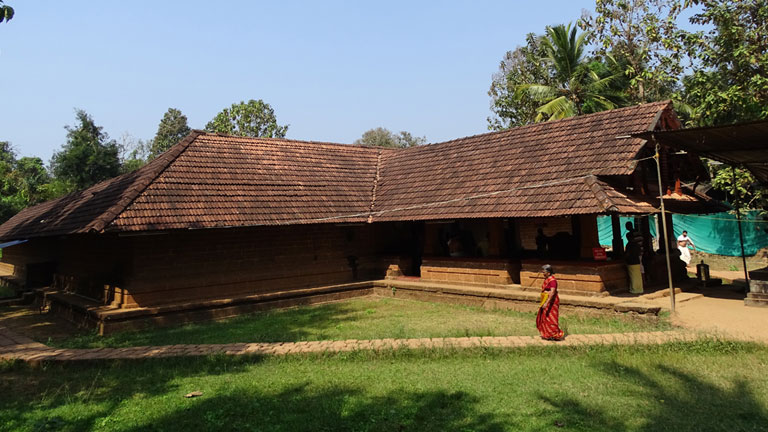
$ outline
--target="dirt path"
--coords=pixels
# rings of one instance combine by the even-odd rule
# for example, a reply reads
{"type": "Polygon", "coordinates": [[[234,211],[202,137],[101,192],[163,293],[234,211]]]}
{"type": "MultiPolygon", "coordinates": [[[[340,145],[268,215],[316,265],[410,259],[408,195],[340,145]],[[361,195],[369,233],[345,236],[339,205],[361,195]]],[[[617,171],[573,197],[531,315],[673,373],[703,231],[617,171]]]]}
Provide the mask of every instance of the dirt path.
{"type": "Polygon", "coordinates": [[[703,296],[678,304],[675,313],[672,318],[672,323],[694,330],[703,331],[741,340],[756,341],[768,343],[768,308],[754,307],[748,307],[744,305],[744,294],[740,291],[741,287],[727,286],[714,290],[705,290],[703,296]]]}
{"type": "Polygon", "coordinates": [[[49,347],[18,334],[7,328],[0,327],[0,359],[18,360],[34,364],[45,361],[82,361],[194,356],[200,356],[216,354],[237,355],[278,355],[343,352],[347,351],[370,350],[374,351],[400,349],[457,349],[479,347],[491,347],[508,348],[545,345],[552,346],[600,345],[619,344],[660,344],[678,341],[688,341],[697,339],[698,335],[692,332],[676,331],[647,332],[643,333],[588,334],[567,335],[563,341],[554,342],[531,336],[441,338],[359,340],[263,343],[150,346],[123,348],[61,349],[49,347]]]}

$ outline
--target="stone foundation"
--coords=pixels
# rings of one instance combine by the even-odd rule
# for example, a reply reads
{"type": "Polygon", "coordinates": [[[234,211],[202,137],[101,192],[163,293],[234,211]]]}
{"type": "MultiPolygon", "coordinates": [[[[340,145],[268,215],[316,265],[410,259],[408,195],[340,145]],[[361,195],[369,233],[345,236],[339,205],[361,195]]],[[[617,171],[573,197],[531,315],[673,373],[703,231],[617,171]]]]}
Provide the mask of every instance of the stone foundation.
{"type": "Polygon", "coordinates": [[[625,264],[620,262],[546,262],[539,260],[523,260],[520,275],[522,287],[541,287],[544,279],[541,273],[541,267],[545,264],[551,264],[556,274],[559,289],[574,292],[597,293],[623,291],[628,289],[628,278],[625,264]]]}
{"type": "Polygon", "coordinates": [[[749,281],[750,291],[745,299],[745,305],[749,306],[768,307],[768,267],[767,267],[749,272],[750,282],[749,281]]]}
{"type": "Polygon", "coordinates": [[[494,284],[505,285],[519,282],[519,264],[512,261],[500,259],[468,258],[452,257],[426,257],[422,259],[421,272],[421,279],[425,281],[453,282],[483,284],[494,284]]]}

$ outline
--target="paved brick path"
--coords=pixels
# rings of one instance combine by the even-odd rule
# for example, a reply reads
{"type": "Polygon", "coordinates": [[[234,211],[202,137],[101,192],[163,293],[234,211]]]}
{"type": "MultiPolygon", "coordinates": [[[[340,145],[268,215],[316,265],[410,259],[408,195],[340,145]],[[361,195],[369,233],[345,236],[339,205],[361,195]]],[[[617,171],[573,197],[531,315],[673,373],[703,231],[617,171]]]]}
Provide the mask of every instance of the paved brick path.
{"type": "Polygon", "coordinates": [[[71,349],[52,348],[20,335],[4,327],[0,327],[0,359],[25,361],[33,363],[43,361],[72,361],[157,358],[163,357],[202,356],[213,354],[240,355],[283,355],[303,353],[327,353],[362,350],[420,349],[429,348],[514,347],[537,346],[562,346],[616,344],[659,344],[674,341],[687,341],[696,339],[698,335],[692,332],[673,331],[637,333],[570,335],[564,340],[557,342],[545,341],[537,337],[527,336],[441,338],[360,340],[263,343],[151,346],[119,348],[71,349]]]}

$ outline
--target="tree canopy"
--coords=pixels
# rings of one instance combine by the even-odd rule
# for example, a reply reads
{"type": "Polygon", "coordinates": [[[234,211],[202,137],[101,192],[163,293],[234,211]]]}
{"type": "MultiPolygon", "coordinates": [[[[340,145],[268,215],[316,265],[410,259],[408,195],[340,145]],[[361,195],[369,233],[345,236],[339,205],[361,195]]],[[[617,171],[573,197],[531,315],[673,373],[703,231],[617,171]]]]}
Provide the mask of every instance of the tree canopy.
{"type": "Polygon", "coordinates": [[[526,101],[525,97],[540,104],[536,109],[535,121],[555,120],[591,112],[615,108],[622,95],[612,89],[612,81],[617,78],[617,74],[596,62],[588,62],[585,55],[586,43],[589,33],[585,32],[578,34],[577,27],[570,24],[550,27],[546,28],[546,35],[540,42],[546,55],[542,59],[549,67],[550,78],[543,83],[520,83],[515,88],[515,96],[518,100],[526,101]]]}
{"type": "Polygon", "coordinates": [[[61,151],[55,152],[51,161],[51,169],[56,178],[68,184],[71,190],[83,189],[99,182],[120,174],[119,146],[116,141],[110,140],[108,135],[104,132],[102,127],[96,125],[90,115],[82,110],[76,110],[77,125],[64,127],[67,131],[67,141],[62,147],[61,151]]]}
{"type": "Polygon", "coordinates": [[[410,132],[402,131],[396,134],[383,127],[380,127],[364,132],[361,138],[357,139],[354,144],[358,145],[375,146],[393,148],[406,148],[423,144],[427,141],[425,137],[414,137],[410,132]]]}
{"type": "Polygon", "coordinates": [[[251,99],[247,102],[236,103],[220,112],[206,125],[205,131],[249,137],[267,137],[284,138],[287,133],[288,125],[278,125],[276,117],[273,108],[267,103],[260,99],[256,100],[251,99]]]}
{"type": "Polygon", "coordinates": [[[15,12],[13,8],[11,6],[5,5],[3,0],[0,0],[0,23],[9,21],[14,17],[15,12]]]}
{"type": "Polygon", "coordinates": [[[686,53],[683,43],[686,34],[678,28],[677,19],[683,7],[679,0],[596,0],[596,16],[584,15],[580,21],[580,26],[591,34],[596,44],[595,55],[603,57],[611,57],[622,65],[622,72],[628,80],[625,90],[630,103],[644,103],[670,98],[678,85],[685,66],[686,53]]]}
{"type": "Polygon", "coordinates": [[[768,23],[768,2],[761,0],[744,0],[736,2],[721,0],[693,0],[693,3],[701,5],[703,10],[692,17],[690,22],[711,27],[708,31],[695,33],[689,36],[688,44],[698,66],[692,74],[684,79],[687,101],[693,108],[693,122],[697,125],[714,125],[768,118],[768,23]]]}
{"type": "Polygon", "coordinates": [[[41,159],[37,157],[23,157],[17,160],[15,152],[9,142],[0,142],[0,224],[25,207],[42,202],[53,197],[49,186],[50,178],[41,159]]]}
{"type": "Polygon", "coordinates": [[[499,69],[494,75],[488,95],[492,97],[491,108],[493,116],[487,118],[490,129],[499,130],[525,125],[534,122],[538,114],[537,109],[541,104],[527,93],[516,95],[516,87],[522,84],[536,83],[549,86],[554,84],[545,60],[546,52],[541,42],[541,37],[530,32],[526,37],[526,44],[506,53],[500,64],[499,69]]]}
{"type": "Polygon", "coordinates": [[[151,144],[151,148],[149,158],[152,159],[169,149],[180,141],[191,132],[191,128],[189,127],[187,118],[180,110],[173,108],[169,108],[163,117],[158,126],[157,132],[151,144]]]}

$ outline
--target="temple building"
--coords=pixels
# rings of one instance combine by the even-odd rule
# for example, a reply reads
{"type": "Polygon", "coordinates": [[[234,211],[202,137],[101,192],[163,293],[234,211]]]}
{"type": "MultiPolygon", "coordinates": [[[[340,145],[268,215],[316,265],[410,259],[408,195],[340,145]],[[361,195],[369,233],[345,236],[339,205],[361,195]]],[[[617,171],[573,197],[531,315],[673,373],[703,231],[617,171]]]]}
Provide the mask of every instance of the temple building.
{"type": "Polygon", "coordinates": [[[644,260],[650,280],[666,281],[665,261],[654,254],[647,216],[658,213],[659,173],[667,208],[680,213],[703,213],[715,205],[706,197],[680,184],[708,180],[707,170],[693,154],[679,154],[661,145],[657,174],[654,143],[632,135],[681,128],[669,101],[625,108],[403,149],[396,149],[266,138],[244,138],[196,131],[139,170],[103,182],[84,190],[24,210],[0,226],[0,242],[13,242],[3,249],[2,260],[28,288],[40,287],[58,309],[79,320],[101,326],[141,317],[154,317],[156,323],[182,316],[217,317],[217,310],[275,300],[369,290],[375,281],[399,279],[517,288],[537,285],[538,269],[544,261],[557,267],[562,291],[592,295],[627,289],[627,273],[621,255],[623,231],[618,216],[633,216],[646,244],[644,260]],[[597,225],[598,215],[612,215],[615,250],[604,253],[599,244],[597,225]]]}

